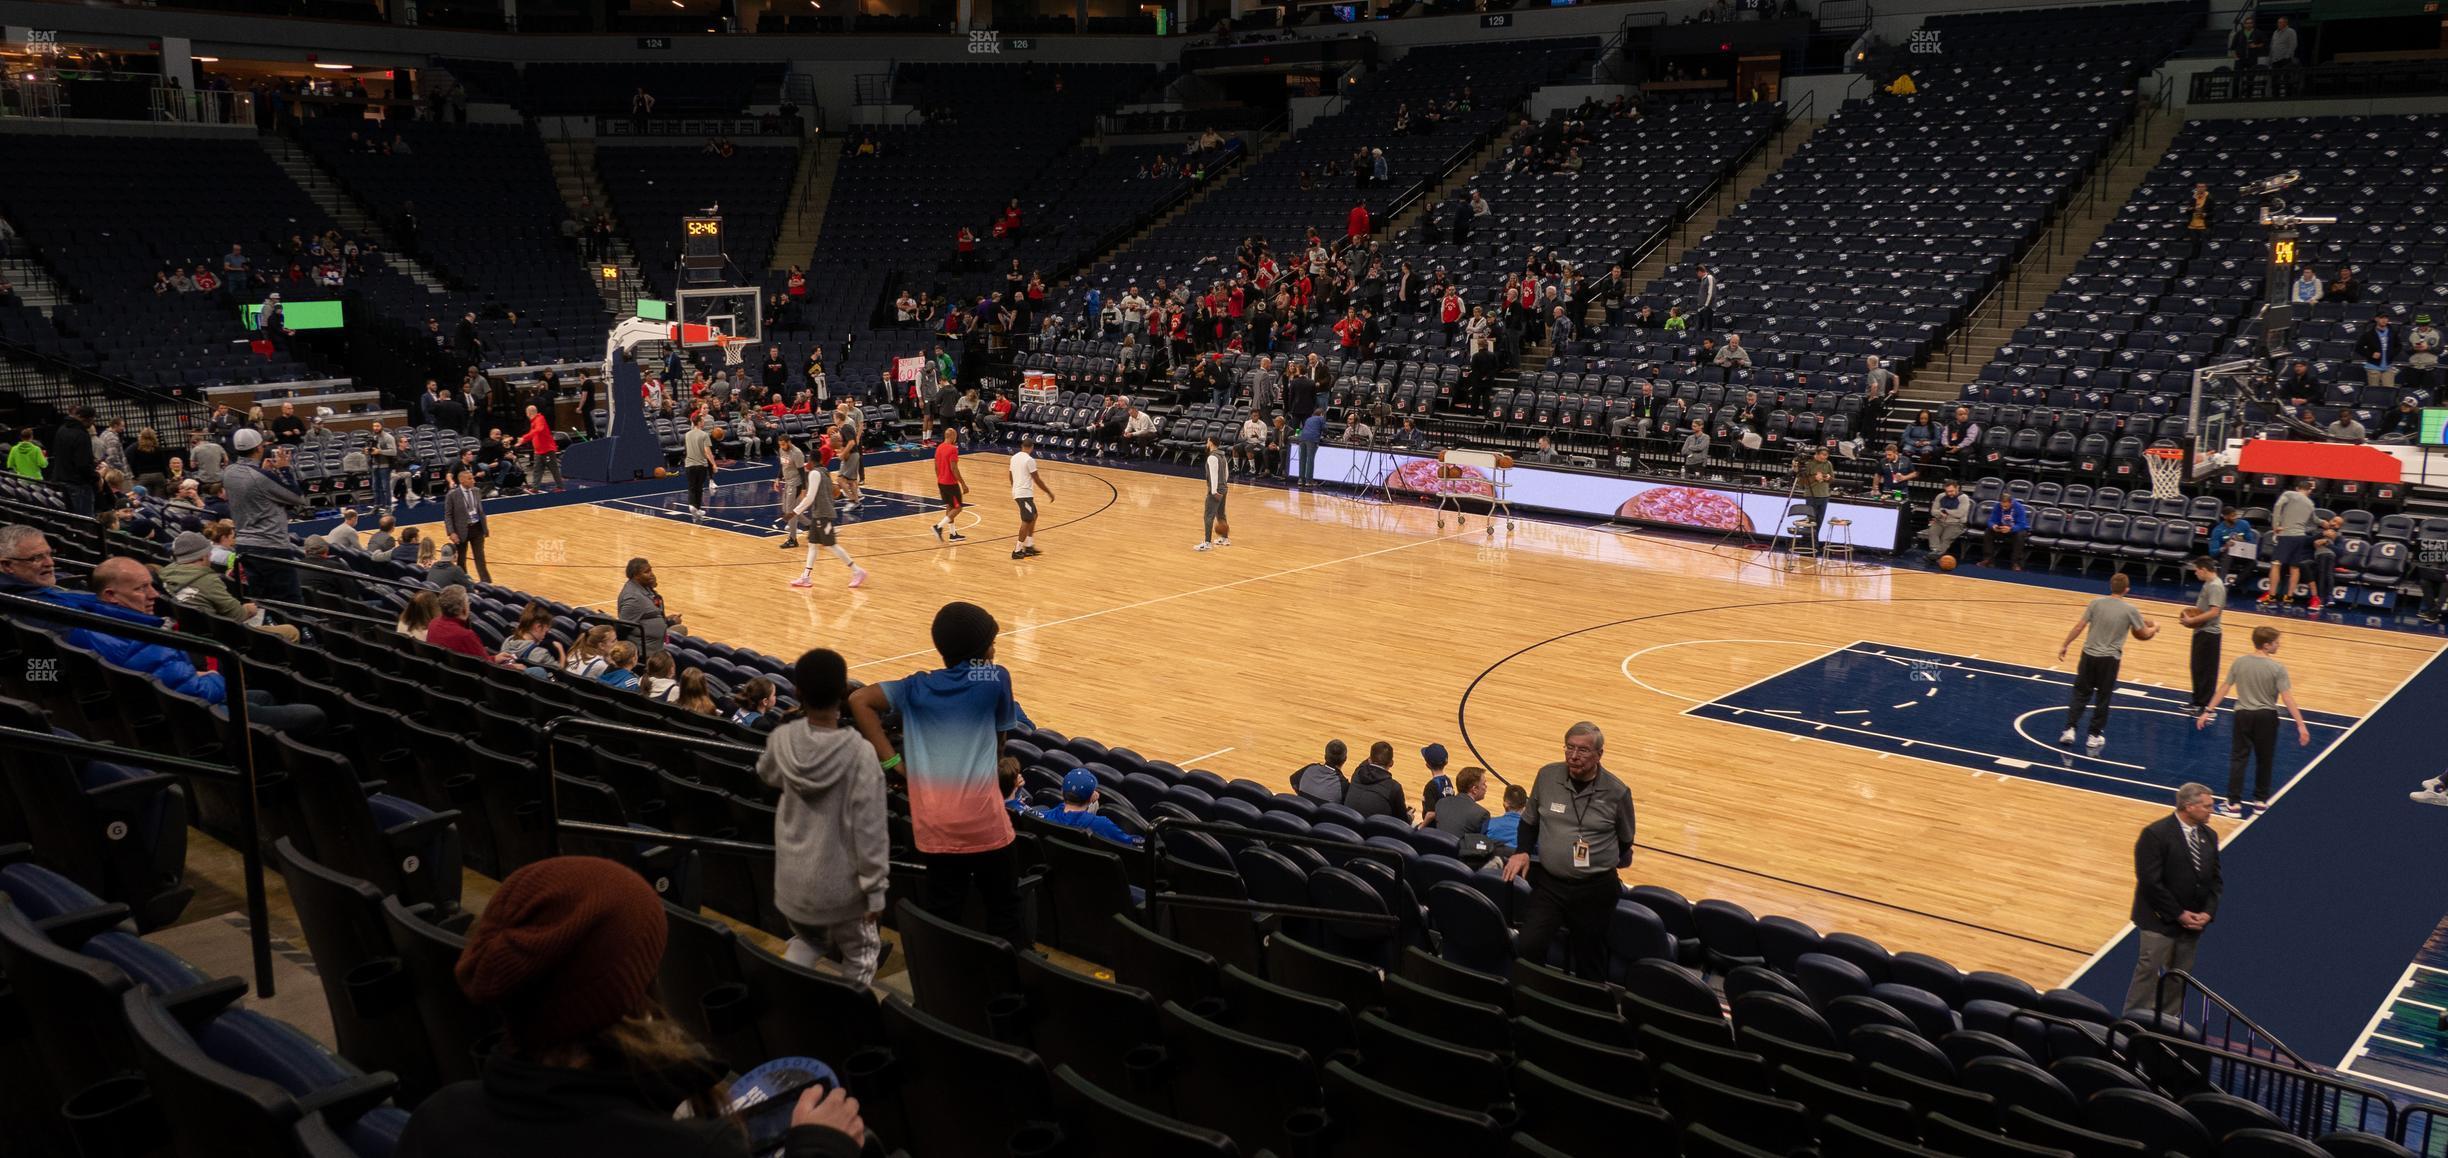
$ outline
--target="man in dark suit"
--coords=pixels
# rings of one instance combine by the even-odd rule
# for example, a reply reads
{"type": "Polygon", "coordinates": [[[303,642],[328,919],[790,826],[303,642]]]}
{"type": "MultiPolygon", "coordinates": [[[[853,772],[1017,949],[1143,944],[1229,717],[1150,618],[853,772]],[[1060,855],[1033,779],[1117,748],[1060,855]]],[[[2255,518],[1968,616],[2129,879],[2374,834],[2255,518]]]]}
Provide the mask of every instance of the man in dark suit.
{"type": "Polygon", "coordinates": [[[457,548],[459,554],[473,564],[479,581],[490,583],[490,576],[485,554],[485,542],[489,528],[485,521],[480,492],[476,488],[474,470],[462,467],[454,478],[454,485],[446,496],[445,525],[449,540],[457,548]]]}
{"type": "Polygon", "coordinates": [[[2159,981],[2164,970],[2193,970],[2200,934],[2214,918],[2223,890],[2217,835],[2205,824],[2215,808],[2212,789],[2200,783],[2187,783],[2177,789],[2175,811],[2143,828],[2135,847],[2137,885],[2131,915],[2140,943],[2140,954],[2124,1005],[2126,1010],[2167,1008],[2159,1003],[2159,981]]]}

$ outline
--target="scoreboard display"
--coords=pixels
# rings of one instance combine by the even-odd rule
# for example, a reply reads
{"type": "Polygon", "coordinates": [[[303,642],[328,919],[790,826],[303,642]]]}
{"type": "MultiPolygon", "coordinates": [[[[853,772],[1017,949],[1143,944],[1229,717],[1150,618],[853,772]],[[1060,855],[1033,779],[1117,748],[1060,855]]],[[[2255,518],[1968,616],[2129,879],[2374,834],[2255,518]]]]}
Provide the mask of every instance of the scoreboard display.
{"type": "Polygon", "coordinates": [[[683,218],[682,227],[681,265],[685,282],[692,284],[707,284],[721,282],[727,265],[722,217],[714,215],[691,215],[683,218]]]}

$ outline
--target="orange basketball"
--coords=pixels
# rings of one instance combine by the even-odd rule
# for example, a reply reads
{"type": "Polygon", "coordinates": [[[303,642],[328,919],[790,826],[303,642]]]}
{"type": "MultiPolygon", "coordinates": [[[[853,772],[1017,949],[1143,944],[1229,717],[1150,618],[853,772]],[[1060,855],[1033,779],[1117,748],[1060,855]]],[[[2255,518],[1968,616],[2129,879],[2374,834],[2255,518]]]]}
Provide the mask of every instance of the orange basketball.
{"type": "Polygon", "coordinates": [[[1950,572],[1956,569],[1958,565],[1956,557],[1950,554],[1940,556],[1938,563],[1940,570],[1950,572]]]}
{"type": "Polygon", "coordinates": [[[1214,524],[1214,534],[1219,537],[1229,537],[1228,522],[1222,518],[1218,518],[1214,524]]]}
{"type": "Polygon", "coordinates": [[[727,440],[727,432],[725,428],[721,427],[714,427],[710,432],[713,440],[718,441],[722,441],[727,440]]]}

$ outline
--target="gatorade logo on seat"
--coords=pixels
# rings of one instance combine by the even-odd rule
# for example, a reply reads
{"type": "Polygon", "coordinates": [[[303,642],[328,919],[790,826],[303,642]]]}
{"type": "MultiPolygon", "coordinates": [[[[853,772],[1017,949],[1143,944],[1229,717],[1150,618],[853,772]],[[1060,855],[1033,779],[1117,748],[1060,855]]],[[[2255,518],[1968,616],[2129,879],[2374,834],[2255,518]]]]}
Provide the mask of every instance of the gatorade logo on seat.
{"type": "Polygon", "coordinates": [[[412,874],[418,872],[421,866],[421,859],[413,854],[402,859],[401,866],[403,873],[412,874]]]}
{"type": "Polygon", "coordinates": [[[125,821],[112,821],[105,828],[106,839],[115,842],[123,840],[129,835],[130,827],[125,821]]]}

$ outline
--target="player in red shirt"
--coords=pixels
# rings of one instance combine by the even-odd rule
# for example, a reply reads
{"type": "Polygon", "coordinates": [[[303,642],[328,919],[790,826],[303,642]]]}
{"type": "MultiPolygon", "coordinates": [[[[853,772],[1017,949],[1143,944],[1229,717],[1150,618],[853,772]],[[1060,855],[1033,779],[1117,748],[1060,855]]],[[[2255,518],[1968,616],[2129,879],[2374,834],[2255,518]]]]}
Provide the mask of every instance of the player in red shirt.
{"type": "Polygon", "coordinates": [[[945,508],[943,516],[932,527],[938,539],[953,542],[966,541],[953,522],[963,507],[968,487],[962,477],[959,465],[958,433],[955,428],[947,427],[942,430],[942,439],[935,452],[935,466],[939,492],[945,508]]]}

